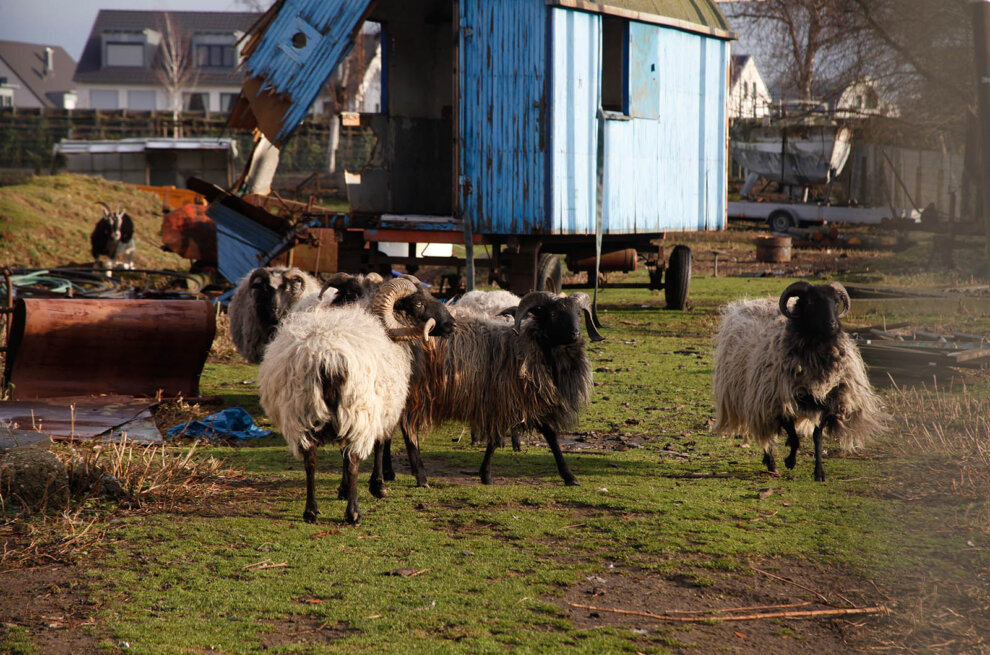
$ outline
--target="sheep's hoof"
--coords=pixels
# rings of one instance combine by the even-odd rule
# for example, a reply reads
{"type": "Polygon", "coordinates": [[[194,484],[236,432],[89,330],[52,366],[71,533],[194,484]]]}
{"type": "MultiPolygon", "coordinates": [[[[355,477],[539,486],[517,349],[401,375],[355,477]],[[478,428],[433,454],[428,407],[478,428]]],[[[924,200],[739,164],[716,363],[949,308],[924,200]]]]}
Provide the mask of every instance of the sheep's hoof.
{"type": "Polygon", "coordinates": [[[579,482],[573,477],[565,479],[564,478],[564,482],[566,486],[580,486],[579,482]]]}
{"type": "Polygon", "coordinates": [[[315,524],[317,521],[318,510],[306,509],[303,514],[303,518],[305,522],[311,524],[315,524]]]}
{"type": "Polygon", "coordinates": [[[369,483],[369,490],[372,496],[379,499],[383,498],[387,495],[388,491],[386,486],[383,481],[374,481],[374,480],[369,483]]]}
{"type": "Polygon", "coordinates": [[[816,482],[825,482],[826,478],[823,469],[816,469],[815,471],[814,478],[816,482]]]}
{"type": "Polygon", "coordinates": [[[481,474],[481,483],[485,485],[489,485],[493,484],[492,476],[488,475],[487,476],[483,474],[482,476],[481,474]]]}
{"type": "Polygon", "coordinates": [[[785,465],[789,470],[794,468],[796,464],[796,454],[789,454],[785,459],[785,465]]]}
{"type": "Polygon", "coordinates": [[[359,511],[355,511],[347,510],[345,513],[345,519],[348,523],[352,525],[356,525],[360,524],[361,517],[361,513],[359,511]]]}

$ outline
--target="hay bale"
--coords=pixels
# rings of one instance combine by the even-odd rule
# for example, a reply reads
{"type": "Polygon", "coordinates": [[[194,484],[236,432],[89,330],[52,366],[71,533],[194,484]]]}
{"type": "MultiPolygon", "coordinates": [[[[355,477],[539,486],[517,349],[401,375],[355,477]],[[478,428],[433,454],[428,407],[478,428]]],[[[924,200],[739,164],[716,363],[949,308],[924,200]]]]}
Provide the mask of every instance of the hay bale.
{"type": "Polygon", "coordinates": [[[69,487],[67,469],[58,458],[46,448],[35,446],[27,446],[7,450],[0,459],[0,496],[5,506],[15,505],[28,512],[43,511],[47,509],[64,509],[69,503],[69,487]]]}

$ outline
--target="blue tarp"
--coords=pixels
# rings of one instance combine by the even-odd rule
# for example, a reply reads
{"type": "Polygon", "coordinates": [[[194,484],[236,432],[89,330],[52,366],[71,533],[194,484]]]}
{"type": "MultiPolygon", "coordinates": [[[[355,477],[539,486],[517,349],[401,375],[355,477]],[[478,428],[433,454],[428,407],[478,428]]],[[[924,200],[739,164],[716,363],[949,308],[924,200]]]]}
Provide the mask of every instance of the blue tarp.
{"type": "Polygon", "coordinates": [[[175,426],[168,431],[168,438],[186,437],[207,439],[211,441],[232,438],[239,440],[244,440],[268,436],[272,434],[272,430],[265,430],[254,425],[253,419],[247,411],[241,408],[230,408],[206,417],[201,421],[193,421],[175,426]]]}

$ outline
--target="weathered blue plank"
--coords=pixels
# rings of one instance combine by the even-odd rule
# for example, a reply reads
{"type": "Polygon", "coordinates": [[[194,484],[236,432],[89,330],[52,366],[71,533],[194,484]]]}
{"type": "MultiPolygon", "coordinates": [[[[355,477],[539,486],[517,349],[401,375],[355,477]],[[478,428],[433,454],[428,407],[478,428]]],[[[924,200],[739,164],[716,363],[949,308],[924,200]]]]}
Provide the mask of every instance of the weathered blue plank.
{"type": "Polygon", "coordinates": [[[283,6],[261,39],[245,65],[248,74],[265,79],[264,90],[287,96],[291,101],[291,106],[284,116],[283,125],[275,141],[284,142],[303,119],[330,76],[353,45],[353,37],[370,4],[370,0],[286,0],[283,6]]]}
{"type": "MultiPolygon", "coordinates": [[[[630,27],[630,117],[606,120],[605,141],[604,224],[606,233],[635,233],[724,228],[727,42],[662,26],[631,22],[630,27]]],[[[553,84],[553,151],[552,228],[557,233],[594,233],[596,116],[599,100],[597,81],[600,70],[599,45],[589,49],[585,44],[601,44],[599,17],[556,7],[553,11],[553,84]]]]}
{"type": "Polygon", "coordinates": [[[212,203],[207,211],[208,216],[217,224],[218,271],[229,281],[236,284],[242,277],[261,264],[261,259],[282,240],[277,233],[262,226],[220,203],[212,203]]]}
{"type": "Polygon", "coordinates": [[[596,118],[600,94],[599,79],[600,57],[600,16],[554,7],[551,11],[552,66],[551,85],[552,120],[551,226],[554,233],[575,234],[593,233],[595,225],[597,128],[596,118]]]}
{"type": "Polygon", "coordinates": [[[460,198],[463,217],[472,221],[474,231],[511,234],[546,232],[546,101],[545,97],[546,63],[546,8],[543,0],[461,0],[460,5],[460,174],[469,185],[462,185],[460,198]]]}

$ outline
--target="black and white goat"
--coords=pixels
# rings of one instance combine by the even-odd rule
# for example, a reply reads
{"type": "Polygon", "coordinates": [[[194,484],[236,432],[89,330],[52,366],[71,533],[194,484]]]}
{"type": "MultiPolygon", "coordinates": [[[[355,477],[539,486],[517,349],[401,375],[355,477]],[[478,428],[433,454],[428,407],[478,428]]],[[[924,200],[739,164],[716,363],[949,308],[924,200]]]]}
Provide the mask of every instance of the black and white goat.
{"type": "Polygon", "coordinates": [[[113,269],[118,267],[127,270],[133,269],[136,252],[136,246],[133,221],[123,208],[119,206],[112,210],[105,202],[98,202],[103,208],[103,215],[97,223],[90,236],[91,252],[94,259],[94,268],[106,269],[106,275],[111,278],[113,269]]]}

